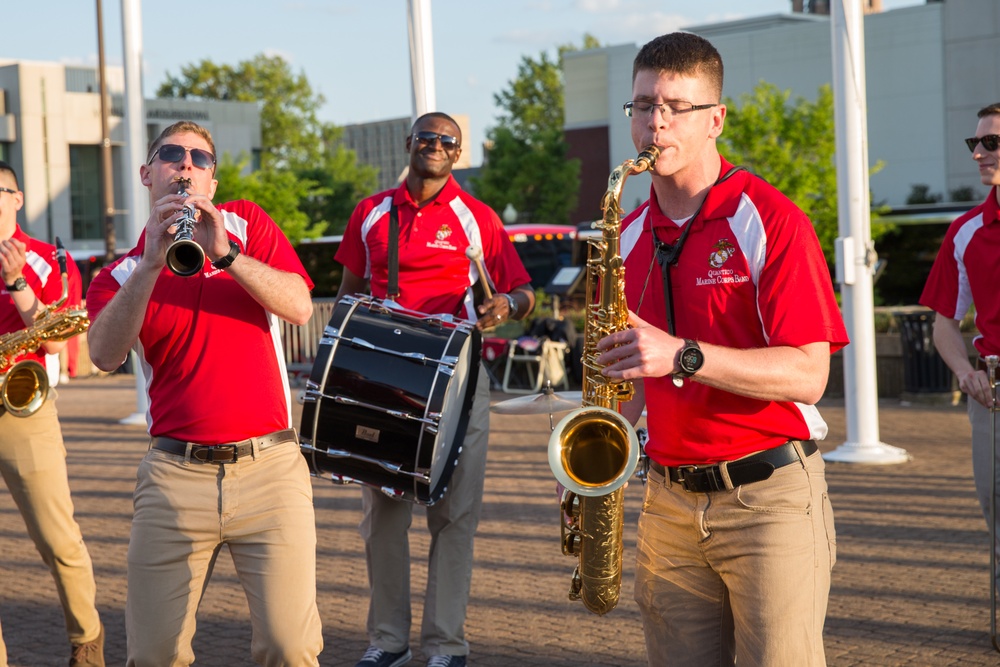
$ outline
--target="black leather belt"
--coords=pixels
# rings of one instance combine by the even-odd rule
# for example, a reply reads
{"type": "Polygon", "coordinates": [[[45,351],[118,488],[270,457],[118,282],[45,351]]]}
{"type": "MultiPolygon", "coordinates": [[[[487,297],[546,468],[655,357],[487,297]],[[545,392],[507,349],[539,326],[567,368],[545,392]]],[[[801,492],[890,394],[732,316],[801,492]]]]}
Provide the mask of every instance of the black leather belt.
{"type": "MultiPolygon", "coordinates": [[[[748,456],[725,464],[732,487],[767,480],[775,470],[800,460],[793,441],[789,441],[783,445],[748,456]]],[[[727,488],[720,468],[721,464],[701,465],[687,465],[675,467],[666,467],[650,459],[650,469],[655,471],[674,482],[681,484],[686,491],[703,493],[723,490],[727,488]]],[[[808,457],[819,450],[814,440],[800,441],[804,455],[808,457]]]]}
{"type": "Polygon", "coordinates": [[[152,438],[151,448],[177,455],[185,456],[190,444],[190,458],[199,462],[216,463],[230,463],[251,455],[255,444],[258,451],[286,442],[298,440],[294,429],[286,429],[261,436],[247,439],[239,442],[214,445],[200,445],[167,437],[157,436],[152,438]]]}

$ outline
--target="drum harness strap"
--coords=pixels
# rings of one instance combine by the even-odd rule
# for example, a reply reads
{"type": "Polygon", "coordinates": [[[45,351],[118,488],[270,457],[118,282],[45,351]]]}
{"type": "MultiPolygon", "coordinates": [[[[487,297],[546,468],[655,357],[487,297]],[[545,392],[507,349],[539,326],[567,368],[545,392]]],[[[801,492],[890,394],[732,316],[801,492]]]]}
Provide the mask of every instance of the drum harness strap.
{"type": "Polygon", "coordinates": [[[394,301],[398,300],[399,292],[398,278],[399,268],[398,248],[399,240],[399,227],[397,210],[397,206],[393,203],[390,208],[389,215],[388,261],[388,273],[387,298],[394,301]]]}

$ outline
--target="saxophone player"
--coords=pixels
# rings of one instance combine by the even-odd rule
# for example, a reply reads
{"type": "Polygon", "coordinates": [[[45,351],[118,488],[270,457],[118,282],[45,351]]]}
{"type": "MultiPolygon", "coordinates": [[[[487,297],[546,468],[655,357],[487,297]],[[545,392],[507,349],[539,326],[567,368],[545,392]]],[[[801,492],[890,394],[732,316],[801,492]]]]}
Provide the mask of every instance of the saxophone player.
{"type": "Polygon", "coordinates": [[[815,407],[826,387],[830,353],[848,343],[821,248],[808,218],[775,188],[722,158],[715,143],[725,127],[726,107],[722,102],[723,64],[718,52],[706,39],[686,32],[660,36],[642,47],[634,61],[632,97],[624,106],[636,149],[652,144],[661,149],[651,173],[651,197],[623,220],[621,231],[630,329],[609,334],[597,345],[607,378],[635,380],[635,396],[622,410],[634,423],[647,405],[650,467],[638,529],[635,597],[642,615],[650,666],[669,656],[671,666],[734,665],[824,665],[823,629],[836,546],[822,458],[815,443],[828,430],[815,407]]]}
{"type": "MultiPolygon", "coordinates": [[[[27,527],[29,535],[53,577],[62,603],[67,635],[71,646],[70,665],[104,665],[103,647],[104,631],[96,606],[96,587],[91,558],[75,518],[67,474],[65,449],[55,405],[55,392],[51,391],[39,410],[25,416],[16,416],[0,408],[0,471],[27,527]]],[[[25,202],[15,171],[8,163],[0,161],[0,265],[5,291],[0,301],[0,334],[8,334],[30,327],[47,306],[61,299],[63,287],[55,246],[29,237],[16,222],[16,215],[25,202]]],[[[14,361],[34,359],[44,364],[46,354],[56,354],[66,345],[65,341],[45,341],[37,351],[19,357],[0,370],[2,374],[8,373],[14,361]]],[[[78,267],[70,260],[67,264],[69,296],[64,307],[77,306],[81,299],[81,282],[78,267]]],[[[6,649],[0,637],[0,665],[7,665],[6,649]]]]}

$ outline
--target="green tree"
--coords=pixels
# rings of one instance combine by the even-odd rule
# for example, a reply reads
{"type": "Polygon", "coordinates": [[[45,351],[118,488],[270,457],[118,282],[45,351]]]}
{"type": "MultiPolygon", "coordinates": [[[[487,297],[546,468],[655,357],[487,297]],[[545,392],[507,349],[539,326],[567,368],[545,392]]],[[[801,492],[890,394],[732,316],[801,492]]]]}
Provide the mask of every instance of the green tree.
{"type": "Polygon", "coordinates": [[[315,223],[301,207],[302,202],[321,192],[316,182],[301,178],[290,170],[265,168],[244,175],[249,160],[245,155],[237,162],[227,155],[218,164],[216,174],[219,183],[214,200],[221,202],[245,199],[258,204],[276,222],[293,245],[307,237],[317,237],[323,234],[326,228],[326,222],[315,223]]]}
{"type": "Polygon", "coordinates": [[[169,76],[156,93],[161,97],[170,97],[257,102],[261,105],[261,129],[262,153],[260,170],[246,176],[248,161],[245,156],[221,156],[217,176],[220,183],[216,198],[218,202],[244,197],[260,204],[275,220],[294,244],[300,239],[341,232],[356,202],[376,188],[377,171],[374,167],[358,165],[356,153],[336,141],[343,130],[317,120],[316,113],[324,99],[313,92],[305,76],[293,73],[283,58],[258,55],[234,66],[217,64],[209,60],[182,67],[179,77],[169,76]]]}
{"type": "MultiPolygon", "coordinates": [[[[752,92],[741,96],[738,102],[727,99],[726,127],[720,139],[722,153],[733,163],[745,166],[780,190],[807,214],[813,223],[828,262],[834,263],[834,241],[839,234],[837,207],[837,178],[835,160],[835,134],[832,90],[828,85],[821,86],[815,102],[800,97],[792,101],[790,91],[782,91],[772,84],[762,81],[752,92]]],[[[889,225],[872,225],[872,237],[876,238],[890,230],[889,225]]],[[[880,167],[875,164],[872,173],[880,167]]]]}
{"type": "MultiPolygon", "coordinates": [[[[580,168],[579,161],[567,159],[568,147],[563,136],[564,114],[564,94],[561,62],[563,54],[577,47],[564,45],[558,48],[558,61],[543,52],[537,59],[524,56],[518,68],[518,75],[507,88],[494,96],[497,107],[502,110],[497,126],[490,129],[487,134],[490,145],[480,176],[472,179],[476,195],[500,212],[510,203],[531,222],[559,224],[568,224],[570,212],[576,207],[580,168]]],[[[600,46],[595,38],[586,34],[583,45],[585,49],[600,46]]]]}
{"type": "Polygon", "coordinates": [[[355,151],[346,148],[340,141],[343,129],[326,124],[322,132],[322,144],[326,147],[316,164],[304,166],[296,171],[298,177],[315,183],[318,189],[309,197],[301,201],[301,209],[315,225],[325,224],[327,234],[339,234],[343,232],[357,202],[375,191],[378,181],[378,169],[370,165],[358,165],[355,151]]]}
{"type": "Polygon", "coordinates": [[[315,161],[321,150],[322,126],[315,114],[324,102],[322,95],[315,94],[304,74],[294,74],[288,63],[279,56],[259,55],[233,66],[224,64],[220,65],[206,59],[198,63],[182,66],[179,76],[167,75],[167,80],[157,89],[157,97],[254,102],[261,102],[262,167],[294,167],[315,161]]]}

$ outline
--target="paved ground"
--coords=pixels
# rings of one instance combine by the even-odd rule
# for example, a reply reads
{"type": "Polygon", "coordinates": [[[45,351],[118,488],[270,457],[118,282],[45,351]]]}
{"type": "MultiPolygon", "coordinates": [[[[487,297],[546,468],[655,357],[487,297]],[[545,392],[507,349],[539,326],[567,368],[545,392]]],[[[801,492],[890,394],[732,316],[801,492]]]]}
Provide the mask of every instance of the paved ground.
{"type": "MultiPolygon", "coordinates": [[[[906,449],[914,458],[907,464],[888,466],[830,464],[829,477],[840,542],[826,631],[829,665],[838,667],[877,666],[998,665],[1000,660],[989,641],[988,534],[974,499],[968,447],[969,428],[962,408],[901,405],[893,400],[880,406],[881,440],[906,449]]],[[[624,666],[645,664],[646,657],[637,609],[631,597],[635,526],[642,488],[634,483],[627,490],[625,582],[620,607],[607,616],[598,618],[565,598],[573,562],[559,553],[555,485],[544,456],[549,426],[547,416],[494,416],[484,510],[476,546],[476,566],[467,629],[472,645],[471,661],[479,666],[554,665],[624,666]]],[[[78,517],[95,562],[99,605],[107,630],[108,665],[124,663],[125,563],[135,466],[145,450],[145,427],[120,425],[117,421],[135,411],[134,382],[130,375],[76,380],[61,388],[59,402],[78,517]]],[[[358,531],[360,496],[358,487],[337,487],[318,479],[315,484],[319,529],[319,597],[326,645],[322,665],[352,666],[365,648],[366,576],[358,531]]],[[[0,615],[12,667],[64,666],[67,656],[62,619],[52,583],[33,548],[7,492],[0,492],[0,615]]],[[[201,607],[195,647],[199,664],[214,666],[249,665],[249,630],[245,600],[224,551],[201,607]]],[[[415,587],[423,586],[427,540],[418,509],[412,541],[415,587]]],[[[843,406],[835,402],[822,407],[832,430],[823,450],[833,449],[845,439],[843,406]]],[[[413,615],[420,619],[419,594],[413,615]]]]}

